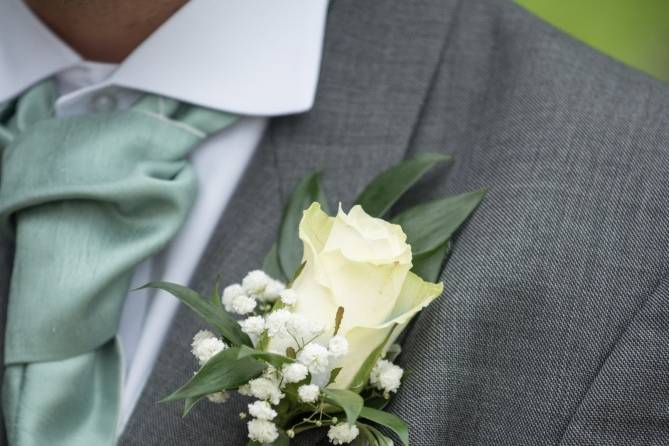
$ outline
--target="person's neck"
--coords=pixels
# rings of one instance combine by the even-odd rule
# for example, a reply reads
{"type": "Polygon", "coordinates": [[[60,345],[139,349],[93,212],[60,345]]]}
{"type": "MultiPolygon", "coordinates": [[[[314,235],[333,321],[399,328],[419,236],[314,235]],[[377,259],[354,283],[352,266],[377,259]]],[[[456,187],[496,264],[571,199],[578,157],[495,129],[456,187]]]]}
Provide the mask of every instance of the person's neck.
{"type": "Polygon", "coordinates": [[[154,31],[189,0],[24,0],[33,11],[49,28],[83,57],[88,60],[111,63],[118,63],[122,61],[154,31]]]}

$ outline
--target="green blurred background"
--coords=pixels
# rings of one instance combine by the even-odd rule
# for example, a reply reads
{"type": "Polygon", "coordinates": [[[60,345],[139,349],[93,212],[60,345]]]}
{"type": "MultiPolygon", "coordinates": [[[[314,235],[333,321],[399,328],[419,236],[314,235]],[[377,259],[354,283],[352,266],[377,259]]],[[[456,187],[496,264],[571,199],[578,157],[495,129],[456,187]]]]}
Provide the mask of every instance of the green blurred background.
{"type": "Polygon", "coordinates": [[[520,5],[566,32],[607,54],[623,62],[664,81],[669,81],[669,0],[516,0],[520,5]]]}

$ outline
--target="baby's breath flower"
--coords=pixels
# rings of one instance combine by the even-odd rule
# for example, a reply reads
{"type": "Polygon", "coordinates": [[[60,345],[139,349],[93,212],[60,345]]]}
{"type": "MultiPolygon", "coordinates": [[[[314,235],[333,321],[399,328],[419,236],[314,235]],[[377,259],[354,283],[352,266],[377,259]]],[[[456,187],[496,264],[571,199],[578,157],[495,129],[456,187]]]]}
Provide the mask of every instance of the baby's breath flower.
{"type": "Polygon", "coordinates": [[[308,403],[313,403],[317,401],[320,394],[320,390],[318,386],[314,384],[306,384],[298,387],[298,396],[300,401],[308,403]]]}
{"type": "Polygon", "coordinates": [[[241,285],[237,284],[233,284],[224,288],[222,298],[222,303],[227,312],[232,312],[232,307],[233,299],[239,296],[246,295],[244,290],[241,285]]]}
{"type": "Polygon", "coordinates": [[[286,331],[302,343],[309,341],[323,332],[324,328],[321,324],[312,321],[301,315],[291,314],[291,317],[286,322],[286,331]]]}
{"type": "Polygon", "coordinates": [[[324,372],[328,366],[329,356],[328,350],[323,346],[317,343],[313,342],[308,344],[298,353],[297,358],[298,361],[306,366],[312,374],[316,374],[324,372]]]}
{"type": "Polygon", "coordinates": [[[359,429],[355,425],[351,426],[346,422],[344,422],[330,427],[327,435],[331,443],[337,445],[346,444],[352,442],[359,434],[359,429]]]}
{"type": "Polygon", "coordinates": [[[270,280],[266,286],[264,290],[258,297],[262,300],[266,302],[273,302],[277,300],[285,289],[285,285],[281,282],[276,280],[270,280]]]}
{"type": "Polygon", "coordinates": [[[347,340],[344,336],[338,335],[331,338],[328,344],[328,349],[331,355],[336,358],[343,356],[347,354],[349,345],[347,340]]]}
{"type": "Polygon", "coordinates": [[[306,378],[308,374],[308,370],[306,366],[300,363],[293,363],[289,364],[285,364],[282,369],[282,373],[285,383],[296,383],[301,381],[306,378]]]}
{"type": "Polygon", "coordinates": [[[265,328],[265,319],[261,316],[251,316],[239,322],[242,331],[248,335],[259,336],[261,335],[265,328]]]}
{"type": "Polygon", "coordinates": [[[280,401],[284,396],[279,387],[277,382],[269,378],[263,376],[249,381],[250,388],[249,393],[253,396],[261,400],[266,400],[270,402],[274,405],[279,404],[280,401]]]}
{"type": "Polygon", "coordinates": [[[286,323],[291,319],[292,315],[288,310],[284,309],[279,309],[269,314],[266,319],[266,327],[268,331],[268,335],[271,337],[284,337],[288,336],[286,329],[286,323]]]}
{"type": "Polygon", "coordinates": [[[272,279],[264,272],[260,270],[256,270],[248,273],[244,278],[242,282],[242,286],[244,290],[247,294],[258,295],[264,292],[265,289],[272,279]]]}
{"type": "Polygon", "coordinates": [[[287,306],[291,306],[295,304],[297,301],[298,294],[292,289],[284,289],[280,294],[280,298],[282,303],[287,306]]]}
{"type": "Polygon", "coordinates": [[[370,382],[373,386],[387,394],[398,390],[400,386],[403,373],[403,369],[387,360],[381,358],[375,365],[370,375],[370,382]]]}
{"type": "Polygon", "coordinates": [[[253,419],[248,422],[248,435],[249,439],[254,440],[260,443],[272,443],[278,438],[279,434],[276,425],[271,421],[259,419],[253,419]]]}
{"type": "Polygon", "coordinates": [[[247,396],[253,396],[251,392],[251,388],[250,384],[246,384],[239,386],[239,388],[237,390],[240,395],[247,396]]]}
{"type": "Polygon", "coordinates": [[[278,371],[274,366],[270,365],[269,364],[263,372],[262,376],[271,380],[276,383],[280,382],[279,381],[278,371]]]}
{"type": "Polygon", "coordinates": [[[232,299],[231,309],[227,311],[241,315],[244,315],[253,312],[257,305],[256,300],[252,298],[245,295],[240,295],[232,299]]]}
{"type": "Polygon", "coordinates": [[[194,337],[191,345],[193,354],[198,360],[201,366],[211,359],[214,356],[228,347],[224,342],[209,331],[205,330],[200,330],[194,337]]]}
{"type": "Polygon", "coordinates": [[[220,391],[213,394],[207,395],[207,399],[211,402],[213,403],[220,404],[227,402],[230,397],[229,393],[225,391],[220,391]]]}
{"type": "Polygon", "coordinates": [[[216,336],[210,331],[208,330],[199,330],[193,337],[193,343],[197,343],[205,339],[212,338],[216,336]]]}
{"type": "Polygon", "coordinates": [[[277,416],[277,412],[273,409],[271,407],[269,403],[265,401],[256,401],[248,405],[248,411],[250,415],[258,419],[265,420],[272,420],[277,416]]]}

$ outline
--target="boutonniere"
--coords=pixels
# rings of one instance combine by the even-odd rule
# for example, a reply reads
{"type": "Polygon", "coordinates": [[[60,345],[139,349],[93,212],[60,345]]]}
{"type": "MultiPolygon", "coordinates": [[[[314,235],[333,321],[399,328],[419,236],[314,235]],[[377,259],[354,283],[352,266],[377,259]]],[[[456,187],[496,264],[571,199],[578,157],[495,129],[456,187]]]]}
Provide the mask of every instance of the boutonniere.
{"type": "Polygon", "coordinates": [[[396,340],[413,317],[443,293],[443,284],[437,281],[451,247],[451,237],[482,200],[486,190],[480,190],[421,204],[389,219],[388,213],[397,200],[434,165],[450,160],[445,155],[427,154],[405,161],[378,175],[365,189],[347,213],[340,206],[335,217],[329,214],[317,173],[300,182],[286,204],[278,236],[261,269],[249,273],[241,281],[222,290],[216,285],[209,299],[186,287],[164,282],[146,285],[171,292],[205,320],[213,329],[197,332],[192,341],[192,351],[201,366],[194,376],[165,400],[185,400],[185,414],[202,399],[224,404],[232,390],[251,398],[247,411],[239,415],[247,419],[249,445],[288,445],[293,437],[311,429],[325,427],[331,444],[392,445],[393,441],[382,432],[393,432],[403,445],[409,445],[409,427],[400,417],[382,410],[408,377],[406,371],[394,362],[401,350],[396,340]]]}

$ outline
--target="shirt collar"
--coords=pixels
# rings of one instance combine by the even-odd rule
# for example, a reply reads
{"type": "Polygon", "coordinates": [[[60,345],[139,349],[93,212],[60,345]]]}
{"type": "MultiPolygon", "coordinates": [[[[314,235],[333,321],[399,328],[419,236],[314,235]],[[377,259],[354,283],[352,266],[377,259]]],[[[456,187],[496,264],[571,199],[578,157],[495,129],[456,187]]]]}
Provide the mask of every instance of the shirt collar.
{"type": "MultiPolygon", "coordinates": [[[[251,0],[191,0],[135,50],[102,85],[76,92],[74,96],[109,86],[118,86],[162,95],[198,105],[244,115],[270,116],[303,112],[311,108],[314,100],[319,71],[328,0],[285,0],[281,1],[251,0]]],[[[0,39],[0,102],[10,99],[38,81],[80,63],[81,58],[48,30],[20,0],[0,0],[0,28],[13,39],[0,39]]]]}

